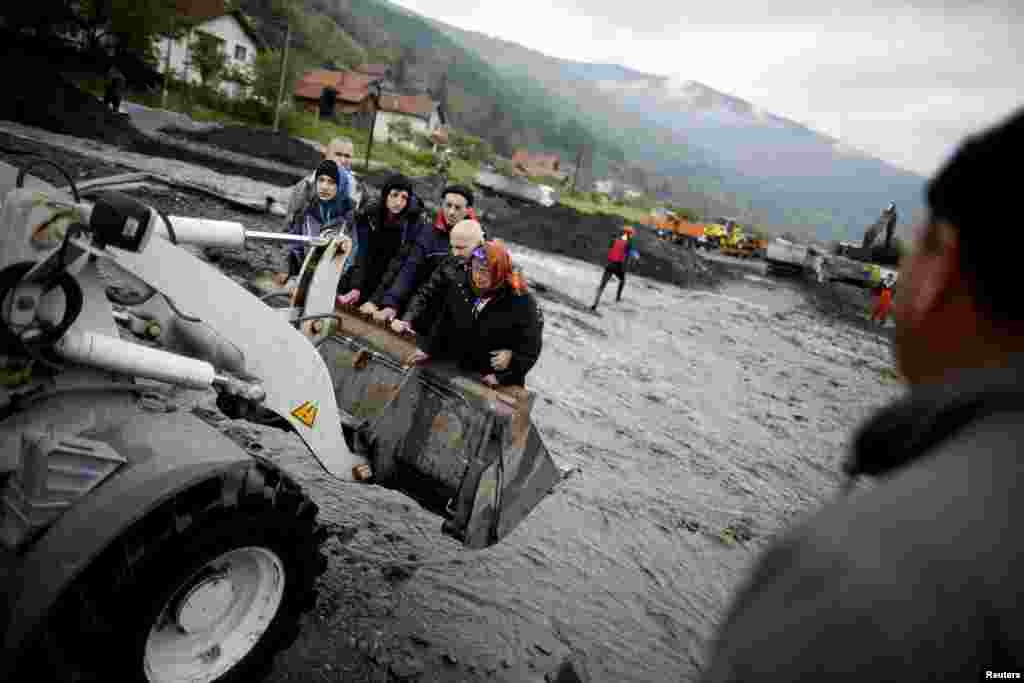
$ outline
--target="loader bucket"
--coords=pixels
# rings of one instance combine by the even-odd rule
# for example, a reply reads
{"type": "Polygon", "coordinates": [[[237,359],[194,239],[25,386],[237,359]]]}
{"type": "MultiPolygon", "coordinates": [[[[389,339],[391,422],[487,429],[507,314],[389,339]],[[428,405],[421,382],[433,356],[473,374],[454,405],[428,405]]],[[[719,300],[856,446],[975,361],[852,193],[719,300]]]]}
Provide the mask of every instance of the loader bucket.
{"type": "Polygon", "coordinates": [[[399,361],[416,349],[413,343],[361,317],[357,312],[339,310],[337,325],[319,348],[332,377],[338,404],[353,438],[355,450],[370,459],[375,483],[405,493],[427,509],[445,518],[443,532],[472,549],[489,547],[510,533],[552,490],[561,477],[529,415],[536,396],[523,389],[494,390],[462,374],[454,366],[434,363],[415,369],[404,368],[399,361]]]}

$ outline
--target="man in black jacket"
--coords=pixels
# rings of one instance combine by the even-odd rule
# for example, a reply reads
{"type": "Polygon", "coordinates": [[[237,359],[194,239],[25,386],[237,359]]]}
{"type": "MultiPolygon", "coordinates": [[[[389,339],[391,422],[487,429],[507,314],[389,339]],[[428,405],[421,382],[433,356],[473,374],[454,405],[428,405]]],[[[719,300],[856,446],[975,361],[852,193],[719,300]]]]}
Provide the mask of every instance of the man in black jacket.
{"type": "Polygon", "coordinates": [[[903,265],[895,309],[898,323],[894,354],[911,391],[860,428],[846,473],[879,478],[877,484],[829,505],[768,549],[732,606],[719,633],[704,681],[969,681],[1020,677],[1024,672],[1024,537],[1017,525],[1024,515],[1024,302],[1015,279],[1018,257],[1013,250],[992,248],[990,226],[1000,224],[1002,198],[1014,196],[1016,179],[1005,171],[1024,151],[1024,111],[963,145],[928,186],[929,217],[916,236],[914,252],[903,265]]]}
{"type": "Polygon", "coordinates": [[[402,334],[431,333],[444,301],[445,294],[452,285],[467,278],[470,257],[473,251],[484,243],[483,229],[476,220],[467,219],[459,222],[450,230],[450,254],[434,269],[427,282],[423,283],[410,301],[401,319],[394,320],[391,324],[393,331],[402,334]]]}

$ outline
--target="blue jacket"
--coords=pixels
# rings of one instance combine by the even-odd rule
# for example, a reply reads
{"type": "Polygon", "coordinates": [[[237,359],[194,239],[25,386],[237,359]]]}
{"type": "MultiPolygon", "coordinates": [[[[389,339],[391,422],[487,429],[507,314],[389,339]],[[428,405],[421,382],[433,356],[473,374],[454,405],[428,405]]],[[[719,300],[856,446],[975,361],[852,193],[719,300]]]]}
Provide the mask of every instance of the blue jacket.
{"type": "Polygon", "coordinates": [[[389,265],[378,287],[369,300],[381,307],[389,307],[399,310],[403,308],[420,285],[428,279],[434,268],[449,252],[449,233],[437,229],[425,222],[417,220],[409,224],[398,252],[389,265]]]}
{"type": "MultiPolygon", "coordinates": [[[[325,211],[318,198],[314,197],[304,211],[295,215],[288,227],[287,233],[311,237],[318,237],[324,228],[342,225],[351,211],[351,200],[345,195],[340,195],[333,213],[325,211]]],[[[290,275],[296,275],[300,271],[308,249],[307,244],[291,244],[287,251],[287,256],[290,275]]]]}

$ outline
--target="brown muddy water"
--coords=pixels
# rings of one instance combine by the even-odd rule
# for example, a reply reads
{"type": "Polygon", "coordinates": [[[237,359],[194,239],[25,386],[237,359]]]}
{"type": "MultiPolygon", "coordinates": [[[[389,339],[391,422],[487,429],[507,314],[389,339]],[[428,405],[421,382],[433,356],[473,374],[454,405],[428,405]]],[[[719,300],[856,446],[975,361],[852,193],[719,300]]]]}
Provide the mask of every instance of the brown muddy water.
{"type": "Polygon", "coordinates": [[[597,316],[586,311],[601,272],[592,265],[516,246],[514,256],[535,281],[546,318],[544,351],[528,382],[538,397],[533,417],[558,465],[572,473],[506,541],[487,551],[467,552],[439,533],[439,521],[399,494],[364,486],[340,484],[325,476],[297,440],[284,433],[218,417],[209,396],[198,397],[197,411],[246,446],[280,463],[307,487],[334,532],[320,602],[295,646],[280,656],[270,680],[276,683],[316,680],[541,681],[571,652],[583,657],[592,681],[696,680],[713,628],[758,552],[771,537],[836,493],[841,461],[855,425],[898,393],[886,336],[824,316],[805,286],[748,273],[715,292],[687,290],[630,277],[622,303],[614,303],[610,286],[597,316]]]}
{"type": "MultiPolygon", "coordinates": [[[[902,392],[891,367],[888,337],[856,320],[844,320],[860,301],[766,277],[752,263],[716,292],[691,290],[630,276],[622,303],[613,303],[614,283],[608,287],[598,316],[586,311],[601,273],[598,266],[513,245],[513,256],[536,286],[546,319],[544,351],[528,382],[538,396],[533,417],[558,465],[572,474],[503,543],[485,551],[467,551],[440,533],[440,521],[397,492],[330,480],[293,435],[225,418],[216,410],[212,394],[180,391],[179,408],[192,410],[252,451],[277,461],[306,486],[332,532],[319,604],[307,617],[299,641],[279,657],[268,681],[279,683],[318,681],[541,681],[571,653],[583,661],[592,681],[695,681],[716,622],[765,542],[836,493],[840,465],[854,428],[873,411],[902,392]]],[[[279,219],[222,209],[210,215],[194,196],[143,191],[140,198],[173,214],[241,220],[254,229],[278,229],[279,219]]],[[[283,261],[273,248],[212,254],[218,264],[239,281],[283,261]]],[[[94,171],[84,160],[78,177],[94,171]]]]}

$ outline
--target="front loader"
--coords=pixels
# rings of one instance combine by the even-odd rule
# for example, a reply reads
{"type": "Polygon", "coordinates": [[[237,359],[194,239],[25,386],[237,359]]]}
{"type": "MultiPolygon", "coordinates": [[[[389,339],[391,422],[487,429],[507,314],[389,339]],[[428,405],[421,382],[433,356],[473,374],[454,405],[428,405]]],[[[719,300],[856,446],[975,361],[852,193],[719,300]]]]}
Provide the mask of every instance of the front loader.
{"type": "Polygon", "coordinates": [[[248,231],[239,223],[168,217],[118,193],[81,198],[71,181],[67,192],[36,182],[21,188],[26,175],[0,163],[0,534],[0,681],[135,681],[151,683],[255,681],[268,672],[274,655],[296,639],[302,613],[315,604],[317,577],[327,569],[317,506],[290,476],[265,458],[254,456],[189,412],[172,410],[169,388],[215,389],[218,407],[228,416],[292,431],[330,475],[352,486],[378,485],[401,491],[441,518],[441,532],[470,549],[486,548],[504,538],[562,478],[529,417],[534,396],[524,391],[494,391],[442,364],[409,370],[398,361],[410,343],[334,306],[336,289],[351,243],[341,232],[314,238],[248,231]],[[267,305],[277,294],[258,297],[182,246],[241,248],[256,241],[304,241],[310,248],[295,289],[282,309],[267,305]],[[112,273],[142,289],[131,294],[112,283],[112,273]]]}

